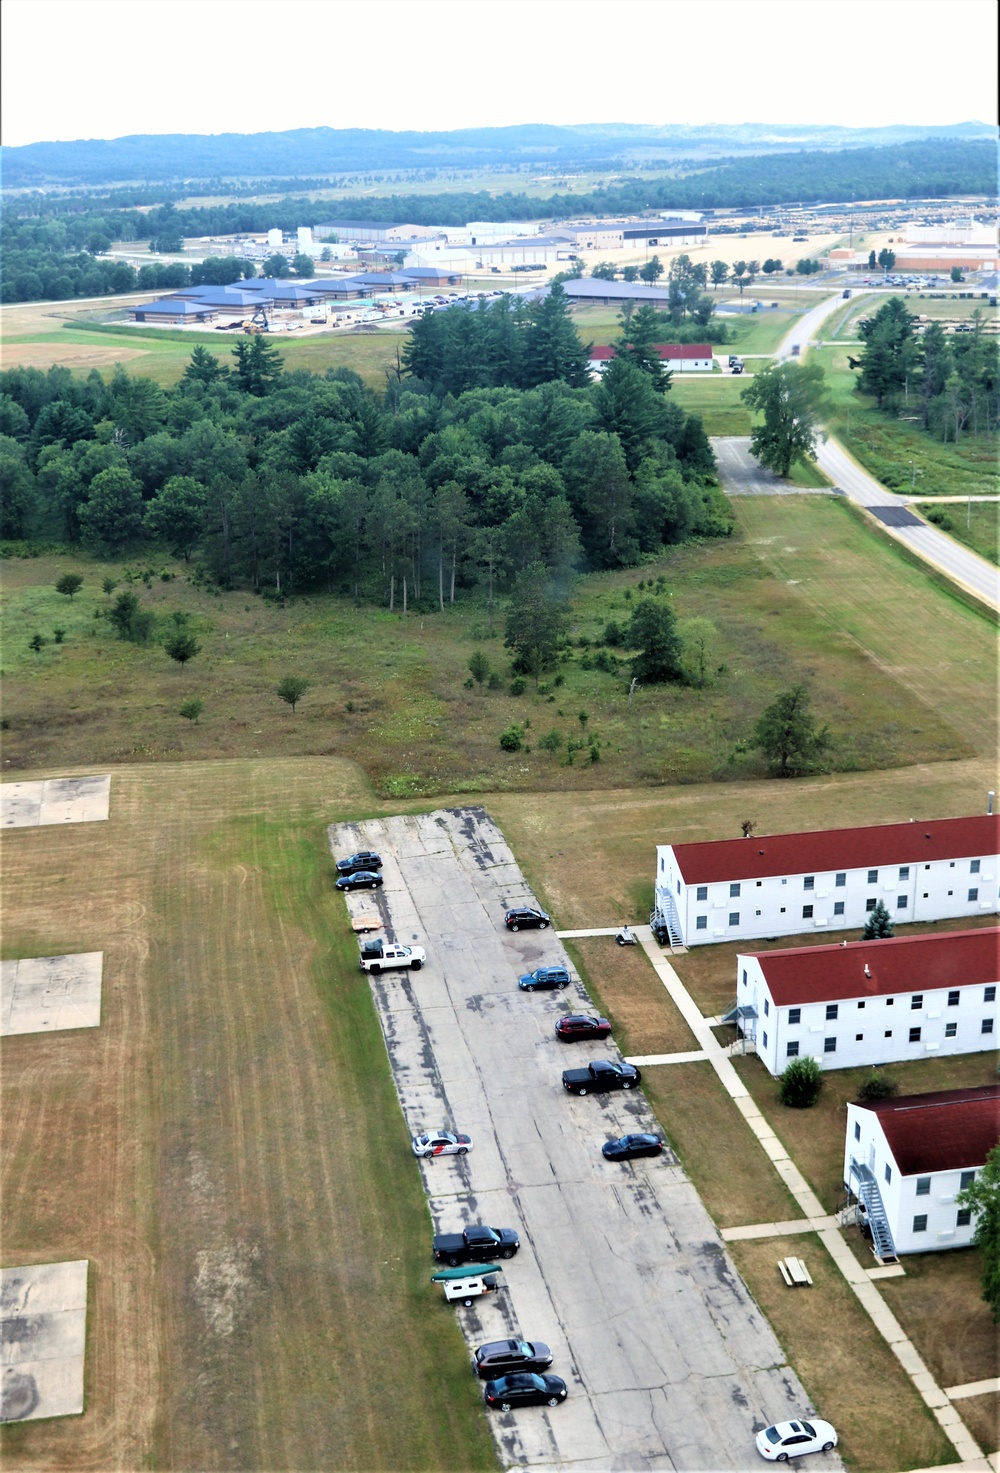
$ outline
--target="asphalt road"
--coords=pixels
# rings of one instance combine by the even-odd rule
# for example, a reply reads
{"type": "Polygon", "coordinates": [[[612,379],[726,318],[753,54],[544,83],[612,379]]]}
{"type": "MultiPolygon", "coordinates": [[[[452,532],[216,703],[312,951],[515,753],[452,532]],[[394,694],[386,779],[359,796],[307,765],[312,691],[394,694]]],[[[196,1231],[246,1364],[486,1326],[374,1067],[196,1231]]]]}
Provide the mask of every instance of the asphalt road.
{"type": "Polygon", "coordinates": [[[712,436],[710,442],[716,457],[719,477],[724,491],[729,495],[752,495],[759,496],[817,494],[829,494],[828,490],[793,486],[759,463],[750,452],[750,436],[712,436]]]}
{"type": "MultiPolygon", "coordinates": [[[[565,993],[521,993],[516,977],[539,964],[569,963],[553,930],[508,933],[502,923],[506,907],[534,901],[502,835],[480,808],[332,826],[329,839],[335,857],[372,846],[383,855],[385,887],[348,902],[354,912],[378,906],[390,938],[426,946],[429,963],[418,973],[387,974],[370,979],[408,1131],[445,1126],[473,1135],[471,1155],[421,1163],[435,1231],[455,1230],[471,1220],[519,1230],[522,1247],[504,1271],[505,1289],[468,1309],[448,1307],[437,1285],[427,1284],[427,1314],[457,1314],[469,1346],[515,1334],[548,1342],[571,1393],[563,1406],[489,1415],[504,1464],[539,1468],[745,1470],[758,1462],[752,1439],[762,1425],[808,1411],[808,1398],[744,1285],[693,1188],[672,1155],[615,1166],[600,1156],[604,1139],[655,1125],[641,1091],[581,1099],[567,1097],[560,1084],[561,1069],[618,1053],[611,1044],[560,1046],[552,1031],[558,1015],[590,1004],[576,981],[565,993]]],[[[834,1453],[811,1460],[817,1471],[841,1466],[834,1453]]],[[[434,1268],[428,1235],[428,1280],[434,1268]]]]}

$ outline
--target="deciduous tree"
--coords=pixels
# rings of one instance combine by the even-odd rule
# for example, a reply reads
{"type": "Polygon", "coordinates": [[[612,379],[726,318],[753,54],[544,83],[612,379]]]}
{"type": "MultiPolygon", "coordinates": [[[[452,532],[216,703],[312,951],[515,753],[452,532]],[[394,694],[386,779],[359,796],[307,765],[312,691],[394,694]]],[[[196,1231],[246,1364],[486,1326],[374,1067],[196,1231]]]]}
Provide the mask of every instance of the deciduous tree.
{"type": "Polygon", "coordinates": [[[957,1193],[956,1201],[960,1209],[972,1210],[973,1217],[973,1243],[979,1248],[982,1258],[981,1287],[983,1300],[989,1305],[995,1323],[1000,1323],[1000,1143],[989,1152],[983,1167],[978,1171],[972,1184],[957,1193]]]}
{"type": "Polygon", "coordinates": [[[631,664],[632,676],[642,684],[681,680],[683,676],[682,647],[673,611],[669,603],[643,597],[632,612],[625,637],[626,645],[636,651],[631,664]]]}
{"type": "Polygon", "coordinates": [[[290,705],[294,714],[297,704],[310,687],[310,681],[304,677],[295,675],[290,675],[283,678],[276,688],[276,692],[280,699],[290,705]]]}
{"type": "Polygon", "coordinates": [[[765,709],[755,726],[749,745],[762,751],[765,758],[776,770],[779,777],[789,777],[809,769],[829,746],[831,739],[828,727],[818,728],[810,709],[810,697],[806,686],[800,683],[779,695],[775,701],[765,709]]]}
{"type": "Polygon", "coordinates": [[[515,581],[507,611],[504,644],[513,653],[515,671],[533,676],[537,683],[542,673],[555,663],[557,644],[564,620],[563,600],[552,586],[548,571],[540,561],[525,568],[515,581]]]}
{"type": "Polygon", "coordinates": [[[84,580],[81,574],[68,572],[61,575],[55,585],[56,591],[67,596],[72,600],[75,595],[83,585],[84,580]]]}
{"type": "Polygon", "coordinates": [[[741,400],[763,416],[763,422],[752,427],[750,451],[761,463],[786,478],[794,461],[813,456],[817,440],[824,437],[819,425],[819,417],[824,405],[824,376],[821,368],[814,364],[773,363],[758,373],[741,393],[741,400]]]}

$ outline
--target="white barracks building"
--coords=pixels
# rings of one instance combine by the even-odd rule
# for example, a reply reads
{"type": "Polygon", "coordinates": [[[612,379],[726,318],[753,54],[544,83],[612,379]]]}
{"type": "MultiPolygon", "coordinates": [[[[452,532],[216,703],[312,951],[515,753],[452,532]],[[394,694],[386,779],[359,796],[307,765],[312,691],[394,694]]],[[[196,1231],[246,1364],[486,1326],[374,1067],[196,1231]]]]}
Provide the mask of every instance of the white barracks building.
{"type": "Polygon", "coordinates": [[[812,931],[859,928],[881,899],[896,923],[976,916],[998,911],[998,852],[1000,848],[1000,815],[982,816],[658,846],[654,920],[665,923],[675,946],[766,939],[812,931]]]}
{"type": "Polygon", "coordinates": [[[910,1096],[878,1102],[848,1103],[843,1183],[862,1205],[877,1257],[884,1262],[900,1255],[969,1245],[975,1228],[971,1210],[956,1203],[957,1193],[970,1186],[1000,1138],[1000,1084],[910,1096]]]}
{"type": "Polygon", "coordinates": [[[800,947],[738,955],[737,1006],[731,1015],[746,1036],[754,1039],[759,1057],[773,1076],[779,1076],[794,1057],[811,1056],[824,1068],[844,1068],[995,1050],[997,1043],[998,928],[914,935],[882,940],[800,947]]]}

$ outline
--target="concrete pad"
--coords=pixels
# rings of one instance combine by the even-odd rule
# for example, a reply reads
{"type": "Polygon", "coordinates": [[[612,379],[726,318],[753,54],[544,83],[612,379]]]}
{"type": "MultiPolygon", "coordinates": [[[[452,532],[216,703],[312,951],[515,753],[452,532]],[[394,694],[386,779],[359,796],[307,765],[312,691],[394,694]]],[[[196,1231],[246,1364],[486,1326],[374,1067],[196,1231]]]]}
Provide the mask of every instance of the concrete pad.
{"type": "Polygon", "coordinates": [[[32,782],[0,784],[0,828],[43,826],[62,823],[105,821],[109,815],[110,775],[70,778],[58,778],[32,782]]]}
{"type": "Polygon", "coordinates": [[[703,1050],[646,1056],[629,1056],[627,1061],[639,1067],[692,1062],[704,1060],[707,1056],[703,1050]]]}
{"type": "Polygon", "coordinates": [[[882,1265],[866,1271],[866,1276],[871,1280],[877,1280],[901,1277],[905,1275],[905,1268],[901,1265],[898,1264],[894,1265],[882,1265]]]}
{"type": "Polygon", "coordinates": [[[0,1388],[0,1421],[19,1421],[82,1413],[83,1409],[83,1387],[88,1261],[81,1261],[1,1269],[0,1274],[0,1358],[3,1367],[0,1388]]]}
{"type": "Polygon", "coordinates": [[[99,1026],[102,988],[103,952],[94,952],[59,956],[5,961],[0,966],[0,1036],[55,1031],[99,1026]]]}
{"type": "Polygon", "coordinates": [[[720,1230],[723,1241],[742,1241],[793,1235],[814,1231],[813,1224],[807,1219],[798,1219],[793,1221],[775,1222],[749,1225],[720,1230]]]}

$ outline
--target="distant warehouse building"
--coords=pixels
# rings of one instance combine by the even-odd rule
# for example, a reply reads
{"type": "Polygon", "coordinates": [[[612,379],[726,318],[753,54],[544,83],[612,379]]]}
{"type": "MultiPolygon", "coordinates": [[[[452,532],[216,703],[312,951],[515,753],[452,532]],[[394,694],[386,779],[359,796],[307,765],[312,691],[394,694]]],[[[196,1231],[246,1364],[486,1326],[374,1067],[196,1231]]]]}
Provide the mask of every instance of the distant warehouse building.
{"type": "MultiPolygon", "coordinates": [[[[713,350],[710,344],[659,344],[654,347],[665,369],[676,372],[693,371],[712,372],[714,368],[713,350]]],[[[609,346],[592,347],[588,366],[592,373],[600,374],[611,360],[616,356],[616,350],[609,346]]]]}
{"type": "Polygon", "coordinates": [[[583,305],[599,305],[621,307],[627,300],[638,304],[647,303],[659,308],[667,309],[670,305],[670,295],[667,289],[650,286],[639,282],[631,283],[603,280],[591,277],[563,281],[563,290],[571,303],[583,305]]]}
{"type": "Polygon", "coordinates": [[[175,298],[167,298],[145,303],[137,304],[129,309],[130,319],[135,322],[162,325],[181,325],[213,322],[219,310],[212,304],[175,298]]]}
{"type": "Polygon", "coordinates": [[[705,243],[708,233],[707,225],[693,220],[661,218],[629,221],[598,221],[587,224],[561,224],[557,227],[559,234],[568,238],[576,248],[584,250],[634,250],[646,247],[673,247],[683,245],[696,245],[705,243]]]}
{"type": "Polygon", "coordinates": [[[333,220],[313,227],[313,235],[320,240],[335,236],[341,241],[369,242],[374,244],[391,243],[403,244],[427,235],[427,228],[411,223],[361,221],[357,220],[333,220]]]}

